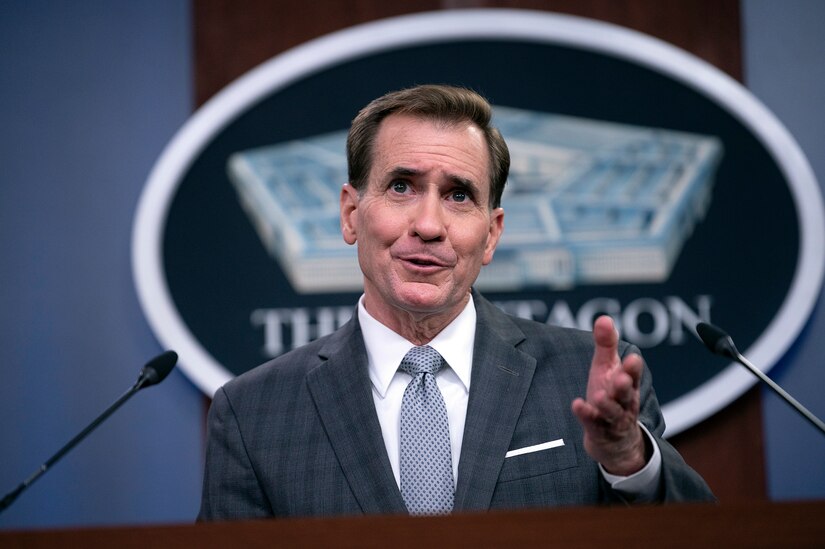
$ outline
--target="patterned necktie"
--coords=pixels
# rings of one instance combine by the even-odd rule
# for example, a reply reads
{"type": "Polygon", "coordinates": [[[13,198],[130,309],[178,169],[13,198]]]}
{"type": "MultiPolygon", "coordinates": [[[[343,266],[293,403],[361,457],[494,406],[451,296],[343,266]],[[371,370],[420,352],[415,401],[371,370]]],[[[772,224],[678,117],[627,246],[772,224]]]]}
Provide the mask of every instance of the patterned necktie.
{"type": "Polygon", "coordinates": [[[400,460],[401,494],[411,515],[432,514],[446,514],[453,510],[454,494],[449,427],[445,404],[435,379],[435,373],[446,363],[440,354],[428,345],[411,348],[401,362],[400,369],[414,377],[405,390],[401,407],[401,431],[400,460]]]}

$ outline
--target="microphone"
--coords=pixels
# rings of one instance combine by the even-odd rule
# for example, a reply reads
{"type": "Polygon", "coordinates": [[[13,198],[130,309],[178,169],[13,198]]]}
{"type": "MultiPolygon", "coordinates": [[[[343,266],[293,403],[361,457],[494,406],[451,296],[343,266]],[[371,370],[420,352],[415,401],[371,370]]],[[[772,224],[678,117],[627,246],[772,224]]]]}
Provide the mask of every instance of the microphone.
{"type": "Polygon", "coordinates": [[[708,323],[701,322],[696,325],[696,331],[702,341],[710,351],[716,354],[730,358],[743,365],[761,380],[805,418],[825,434],[825,424],[781,387],[751,363],[737,349],[730,335],[718,327],[708,323]]]}
{"type": "Polygon", "coordinates": [[[82,440],[139,390],[159,383],[164,380],[175,366],[178,356],[174,351],[167,351],[152,359],[142,368],[135,384],[84,429],[37,469],[31,476],[22,482],[13,490],[4,496],[0,503],[0,513],[16,500],[18,496],[60,459],[82,440]]]}
{"type": "Polygon", "coordinates": [[[174,351],[167,351],[150,360],[140,371],[138,380],[135,385],[135,391],[157,384],[164,380],[175,366],[178,356],[174,351]]]}

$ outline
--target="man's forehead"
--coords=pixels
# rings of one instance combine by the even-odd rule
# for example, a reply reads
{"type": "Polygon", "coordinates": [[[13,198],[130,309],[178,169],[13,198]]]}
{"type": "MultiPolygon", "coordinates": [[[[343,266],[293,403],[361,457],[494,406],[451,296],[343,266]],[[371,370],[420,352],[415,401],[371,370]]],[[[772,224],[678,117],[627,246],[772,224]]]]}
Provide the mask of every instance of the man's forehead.
{"type": "Polygon", "coordinates": [[[372,171],[379,170],[382,174],[415,176],[424,174],[430,166],[436,166],[445,169],[449,176],[458,180],[476,180],[479,187],[485,181],[489,181],[489,152],[484,134],[480,128],[469,119],[455,122],[407,114],[393,114],[383,120],[378,130],[373,147],[372,171]]]}

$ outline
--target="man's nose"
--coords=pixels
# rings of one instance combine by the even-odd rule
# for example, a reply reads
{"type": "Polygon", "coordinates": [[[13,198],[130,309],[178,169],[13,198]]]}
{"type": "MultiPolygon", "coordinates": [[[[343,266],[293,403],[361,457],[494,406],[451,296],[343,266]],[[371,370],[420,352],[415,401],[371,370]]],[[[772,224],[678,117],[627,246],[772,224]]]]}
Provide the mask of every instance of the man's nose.
{"type": "Polygon", "coordinates": [[[412,213],[411,226],[412,232],[423,240],[427,241],[444,239],[446,233],[445,214],[443,202],[438,192],[428,192],[419,199],[417,206],[412,213]]]}

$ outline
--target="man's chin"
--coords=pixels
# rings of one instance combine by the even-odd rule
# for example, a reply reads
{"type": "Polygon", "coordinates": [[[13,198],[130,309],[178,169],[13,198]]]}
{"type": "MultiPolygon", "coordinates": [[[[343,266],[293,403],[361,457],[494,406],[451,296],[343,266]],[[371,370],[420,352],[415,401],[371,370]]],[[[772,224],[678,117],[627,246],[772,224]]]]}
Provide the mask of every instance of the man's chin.
{"type": "MultiPolygon", "coordinates": [[[[401,308],[409,312],[421,314],[436,314],[450,310],[455,307],[462,306],[467,301],[459,296],[453,288],[447,289],[433,284],[410,282],[406,282],[398,290],[396,295],[397,301],[401,308]]],[[[469,295],[469,290],[463,293],[469,295]]]]}

